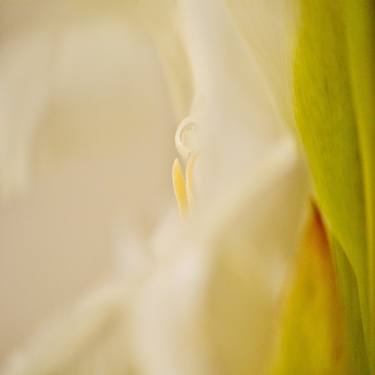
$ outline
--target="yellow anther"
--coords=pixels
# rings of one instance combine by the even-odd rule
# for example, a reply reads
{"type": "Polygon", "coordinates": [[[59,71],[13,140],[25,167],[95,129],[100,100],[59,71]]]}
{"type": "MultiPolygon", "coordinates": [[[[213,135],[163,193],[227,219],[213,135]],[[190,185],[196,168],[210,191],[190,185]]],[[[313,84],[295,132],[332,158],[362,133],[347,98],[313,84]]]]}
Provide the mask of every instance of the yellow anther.
{"type": "Polygon", "coordinates": [[[173,164],[172,171],[172,180],[173,184],[174,192],[177,202],[181,216],[184,217],[187,215],[189,206],[184,175],[181,165],[178,159],[175,159],[173,164]]]}
{"type": "Polygon", "coordinates": [[[189,158],[187,161],[185,171],[185,186],[188,204],[190,209],[194,203],[194,199],[193,178],[193,174],[196,160],[198,155],[194,152],[189,158]]]}

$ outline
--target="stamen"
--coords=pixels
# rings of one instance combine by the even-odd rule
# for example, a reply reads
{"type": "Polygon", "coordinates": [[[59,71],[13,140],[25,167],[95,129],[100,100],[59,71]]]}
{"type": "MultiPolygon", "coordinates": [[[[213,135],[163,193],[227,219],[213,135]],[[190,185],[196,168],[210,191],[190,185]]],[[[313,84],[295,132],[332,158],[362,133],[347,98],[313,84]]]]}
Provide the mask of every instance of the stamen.
{"type": "Polygon", "coordinates": [[[177,129],[175,136],[175,142],[176,148],[180,155],[186,160],[195,150],[195,142],[196,138],[194,132],[195,134],[195,124],[192,117],[188,116],[181,122],[177,129]]]}
{"type": "Polygon", "coordinates": [[[179,159],[175,159],[172,169],[172,179],[175,195],[181,216],[186,217],[194,202],[193,179],[193,172],[196,159],[198,154],[196,148],[195,124],[191,116],[187,116],[180,124],[177,129],[175,137],[175,142],[177,151],[183,159],[183,163],[185,164],[185,175],[179,159]]]}
{"type": "Polygon", "coordinates": [[[177,157],[174,161],[172,169],[172,180],[173,184],[174,192],[178,206],[181,217],[186,217],[188,212],[189,204],[186,189],[185,179],[181,165],[177,157]]]}
{"type": "Polygon", "coordinates": [[[192,207],[194,203],[194,199],[193,178],[193,174],[195,165],[198,155],[199,154],[193,153],[189,158],[187,161],[185,171],[185,179],[186,185],[185,183],[186,189],[187,199],[189,207],[190,208],[192,207]]]}

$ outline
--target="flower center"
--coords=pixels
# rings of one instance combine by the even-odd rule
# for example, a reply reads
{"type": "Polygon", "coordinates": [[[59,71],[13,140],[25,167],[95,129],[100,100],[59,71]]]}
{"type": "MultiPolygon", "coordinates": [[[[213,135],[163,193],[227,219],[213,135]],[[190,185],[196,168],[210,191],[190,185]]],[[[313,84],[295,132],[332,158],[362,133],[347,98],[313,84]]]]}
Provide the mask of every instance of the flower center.
{"type": "Polygon", "coordinates": [[[196,151],[195,136],[195,129],[196,125],[191,117],[187,117],[179,125],[176,132],[175,139],[176,149],[183,160],[183,164],[186,166],[184,170],[179,159],[177,157],[174,161],[172,169],[172,179],[175,197],[177,202],[180,214],[182,217],[186,217],[192,206],[194,201],[193,182],[193,173],[196,160],[198,156],[198,152],[196,151]]]}

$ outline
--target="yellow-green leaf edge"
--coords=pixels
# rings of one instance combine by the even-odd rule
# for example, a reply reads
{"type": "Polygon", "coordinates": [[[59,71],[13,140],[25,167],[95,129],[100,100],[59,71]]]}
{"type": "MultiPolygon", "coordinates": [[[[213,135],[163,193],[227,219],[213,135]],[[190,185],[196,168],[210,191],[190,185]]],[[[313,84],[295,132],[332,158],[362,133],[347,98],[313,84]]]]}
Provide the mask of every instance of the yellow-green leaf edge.
{"type": "Polygon", "coordinates": [[[300,0],[301,22],[299,31],[294,70],[295,106],[297,124],[313,177],[317,200],[330,233],[332,248],[336,256],[338,278],[344,302],[352,357],[348,362],[348,373],[367,374],[375,371],[375,304],[374,287],[375,283],[374,246],[375,225],[374,220],[375,206],[374,202],[375,186],[375,108],[374,3],[369,0],[300,0]],[[356,306],[352,301],[358,301],[356,306]]]}

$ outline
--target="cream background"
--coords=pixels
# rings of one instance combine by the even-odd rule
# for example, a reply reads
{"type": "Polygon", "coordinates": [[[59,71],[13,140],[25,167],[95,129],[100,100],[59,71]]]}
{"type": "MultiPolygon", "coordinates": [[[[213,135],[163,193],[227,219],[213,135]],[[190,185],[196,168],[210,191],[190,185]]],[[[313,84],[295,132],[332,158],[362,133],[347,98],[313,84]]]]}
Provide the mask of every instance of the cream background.
{"type": "Polygon", "coordinates": [[[161,207],[172,198],[170,179],[170,167],[174,154],[173,138],[175,122],[155,49],[147,38],[141,36],[135,39],[122,23],[95,16],[84,22],[72,23],[54,32],[27,29],[11,33],[6,44],[0,45],[0,52],[7,53],[8,63],[0,77],[12,77],[6,67],[19,64],[17,73],[7,87],[15,87],[14,92],[0,86],[1,95],[10,114],[0,126],[2,134],[18,133],[21,145],[15,143],[15,152],[8,157],[11,166],[10,173],[3,175],[4,182],[12,187],[13,193],[3,197],[0,206],[0,299],[1,303],[0,336],[0,359],[16,348],[42,324],[45,318],[61,312],[108,275],[113,266],[114,230],[138,225],[146,232],[151,229],[161,207]],[[34,124],[27,123],[29,116],[17,115],[25,109],[32,112],[38,105],[41,109],[34,124]],[[27,176],[12,180],[16,166],[27,176]],[[38,102],[34,96],[41,91],[47,94],[38,102]],[[18,90],[22,92],[22,101],[17,103],[18,90]],[[40,68],[33,70],[33,64],[40,68]]]}

